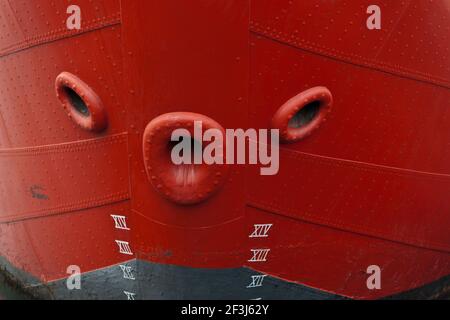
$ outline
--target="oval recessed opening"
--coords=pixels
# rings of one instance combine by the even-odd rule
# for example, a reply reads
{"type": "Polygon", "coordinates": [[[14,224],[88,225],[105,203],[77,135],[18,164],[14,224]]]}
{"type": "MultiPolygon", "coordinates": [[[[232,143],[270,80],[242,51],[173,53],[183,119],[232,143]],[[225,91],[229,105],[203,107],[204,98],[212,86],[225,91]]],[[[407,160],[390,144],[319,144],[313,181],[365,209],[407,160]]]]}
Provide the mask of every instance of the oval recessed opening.
{"type": "Polygon", "coordinates": [[[287,143],[297,142],[307,137],[320,127],[325,120],[328,113],[330,112],[333,102],[332,94],[326,87],[314,87],[300,93],[290,99],[277,110],[271,121],[271,125],[272,129],[278,129],[280,133],[280,142],[287,143]]]}
{"type": "Polygon", "coordinates": [[[104,106],[100,98],[92,88],[73,74],[66,72],[62,72],[56,79],[55,84],[56,94],[70,119],[83,129],[95,132],[100,132],[106,129],[108,125],[108,117],[104,106]]]}
{"type": "Polygon", "coordinates": [[[162,115],[150,121],[145,130],[143,138],[143,151],[145,166],[149,182],[159,194],[171,201],[180,205],[194,205],[207,200],[219,191],[225,183],[228,175],[229,165],[214,163],[209,164],[203,157],[204,152],[211,142],[205,142],[195,137],[195,131],[194,127],[196,122],[201,122],[204,130],[215,129],[220,130],[224,136],[225,132],[222,126],[212,119],[204,115],[186,112],[175,112],[162,115]],[[177,130],[182,130],[181,134],[176,134],[177,138],[172,141],[177,130]]]}
{"type": "Polygon", "coordinates": [[[85,117],[89,117],[90,113],[89,109],[83,99],[72,89],[68,87],[65,87],[64,90],[67,95],[70,104],[73,109],[81,115],[85,117]]]}
{"type": "Polygon", "coordinates": [[[313,101],[298,111],[290,120],[288,124],[288,128],[296,129],[304,127],[311,123],[316,117],[319,113],[321,108],[321,102],[319,101],[313,101]]]}

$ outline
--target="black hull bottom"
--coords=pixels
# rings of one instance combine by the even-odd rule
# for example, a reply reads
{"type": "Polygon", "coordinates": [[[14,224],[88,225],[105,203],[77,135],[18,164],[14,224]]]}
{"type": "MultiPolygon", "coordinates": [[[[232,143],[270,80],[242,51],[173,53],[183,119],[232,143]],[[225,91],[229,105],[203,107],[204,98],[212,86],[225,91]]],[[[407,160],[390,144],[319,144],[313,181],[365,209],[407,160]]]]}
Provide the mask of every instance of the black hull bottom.
{"type": "MultiPolygon", "coordinates": [[[[156,264],[141,260],[135,260],[86,273],[81,276],[81,289],[68,290],[66,278],[46,284],[15,268],[4,259],[0,258],[3,274],[27,296],[39,299],[59,299],[76,300],[85,299],[104,300],[125,300],[129,299],[142,300],[331,300],[347,298],[301,285],[285,281],[258,273],[250,269],[245,268],[227,269],[197,269],[166,265],[156,264]],[[123,267],[129,267],[129,273],[125,274],[123,267]]],[[[444,299],[449,297],[450,281],[450,275],[434,283],[421,288],[393,296],[386,299],[444,299]]]]}

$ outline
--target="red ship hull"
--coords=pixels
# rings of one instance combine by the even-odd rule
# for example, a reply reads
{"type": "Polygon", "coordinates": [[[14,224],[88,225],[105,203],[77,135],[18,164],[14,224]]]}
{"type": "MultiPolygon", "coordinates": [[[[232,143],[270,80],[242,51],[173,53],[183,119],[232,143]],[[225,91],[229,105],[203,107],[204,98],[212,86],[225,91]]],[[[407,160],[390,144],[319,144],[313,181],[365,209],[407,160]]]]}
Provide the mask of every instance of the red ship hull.
{"type": "Polygon", "coordinates": [[[381,30],[366,29],[368,1],[311,1],[266,0],[248,1],[158,1],[80,0],[76,3],[82,10],[81,30],[67,30],[67,2],[0,1],[0,220],[0,262],[6,273],[31,293],[41,297],[63,298],[164,299],[377,299],[405,294],[409,297],[437,297],[449,287],[450,261],[450,31],[450,1],[378,1],[383,14],[381,30]],[[267,129],[279,108],[303,91],[318,87],[328,88],[334,103],[321,127],[299,141],[281,145],[279,174],[263,177],[257,165],[233,165],[220,190],[195,205],[181,205],[167,199],[154,187],[144,151],[146,126],[157,117],[175,112],[189,112],[212,118],[224,128],[267,129]],[[72,91],[89,101],[86,119],[69,110],[72,91]],[[82,290],[67,289],[68,266],[79,266],[82,274],[82,290]],[[369,289],[367,269],[375,264],[381,271],[382,288],[369,289]]]}

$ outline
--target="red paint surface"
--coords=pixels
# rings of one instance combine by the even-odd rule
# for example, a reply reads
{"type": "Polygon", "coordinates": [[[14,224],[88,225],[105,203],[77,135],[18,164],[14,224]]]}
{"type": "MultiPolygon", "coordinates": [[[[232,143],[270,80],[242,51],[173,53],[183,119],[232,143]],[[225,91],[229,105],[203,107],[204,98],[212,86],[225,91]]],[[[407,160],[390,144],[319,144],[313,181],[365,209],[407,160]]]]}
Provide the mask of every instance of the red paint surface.
{"type": "Polygon", "coordinates": [[[76,1],[82,9],[84,22],[81,32],[65,30],[66,3],[41,1],[31,9],[26,1],[0,2],[0,72],[0,253],[13,264],[46,282],[65,277],[67,266],[77,264],[85,272],[130,259],[119,254],[115,240],[129,241],[136,257],[159,263],[208,268],[250,267],[283,279],[355,298],[377,298],[424,285],[450,273],[450,114],[449,110],[450,92],[450,3],[446,1],[378,1],[382,11],[382,31],[366,30],[366,7],[373,3],[271,0],[245,1],[108,1],[76,1]],[[179,206],[160,196],[149,183],[142,154],[143,133],[150,120],[170,112],[194,112],[210,117],[226,128],[268,128],[276,111],[288,100],[311,87],[323,86],[329,89],[335,101],[326,121],[305,140],[282,146],[278,176],[260,177],[258,167],[234,166],[222,189],[209,200],[194,206],[179,206]],[[81,129],[67,115],[53,91],[56,77],[62,72],[70,72],[84,81],[101,99],[108,115],[108,128],[99,134],[81,129]],[[383,290],[371,291],[366,288],[366,268],[375,263],[382,268],[383,290]],[[256,223],[273,223],[269,238],[257,239],[248,237],[256,223]],[[249,263],[252,248],[271,248],[266,263],[249,263]],[[115,230],[111,214],[127,215],[132,232],[115,230]]]}

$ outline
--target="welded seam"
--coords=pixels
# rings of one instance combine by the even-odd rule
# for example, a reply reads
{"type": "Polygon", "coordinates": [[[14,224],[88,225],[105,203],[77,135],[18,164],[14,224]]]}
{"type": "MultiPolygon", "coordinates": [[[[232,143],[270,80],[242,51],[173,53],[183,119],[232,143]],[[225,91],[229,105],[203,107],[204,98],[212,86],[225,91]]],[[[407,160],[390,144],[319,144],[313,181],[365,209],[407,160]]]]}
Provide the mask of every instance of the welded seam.
{"type": "Polygon", "coordinates": [[[14,53],[34,47],[46,44],[55,41],[83,34],[89,32],[121,24],[121,15],[119,11],[111,16],[97,19],[85,23],[83,29],[79,30],[69,30],[66,28],[55,29],[43,34],[31,37],[29,37],[22,41],[10,45],[5,47],[0,50],[0,58],[14,53]]]}
{"type": "Polygon", "coordinates": [[[388,234],[379,230],[375,230],[362,225],[345,222],[340,223],[336,220],[326,219],[315,214],[303,212],[299,215],[297,208],[293,208],[277,201],[268,202],[249,195],[247,202],[247,205],[254,208],[263,210],[276,215],[299,221],[303,221],[317,225],[321,227],[326,227],[344,231],[368,237],[378,238],[383,240],[402,244],[424,249],[432,250],[446,253],[450,253],[450,248],[447,244],[430,241],[422,241],[419,243],[414,239],[407,237],[399,237],[388,234]]]}
{"type": "Polygon", "coordinates": [[[70,152],[77,152],[84,151],[92,149],[96,149],[100,146],[104,146],[116,144],[121,146],[121,144],[125,145],[127,138],[128,132],[117,134],[109,136],[87,140],[80,140],[80,141],[64,143],[52,145],[38,146],[20,148],[0,149],[0,157],[36,156],[37,155],[48,155],[57,153],[58,154],[70,152]]]}
{"type": "Polygon", "coordinates": [[[322,46],[307,41],[302,39],[293,38],[293,35],[286,34],[278,30],[271,28],[270,33],[265,26],[252,22],[250,26],[250,31],[256,35],[272,40],[291,47],[322,56],[342,62],[383,72],[408,79],[427,83],[450,89],[450,83],[449,79],[442,78],[431,74],[409,69],[398,65],[394,65],[366,58],[356,54],[345,53],[335,49],[322,46]]]}
{"type": "Polygon", "coordinates": [[[10,223],[44,217],[56,215],[64,213],[92,209],[94,208],[112,204],[125,201],[130,199],[128,190],[99,197],[86,199],[78,202],[68,203],[50,208],[45,208],[41,210],[30,212],[19,213],[15,214],[11,214],[7,216],[0,217],[0,224],[5,223],[10,223]]]}

